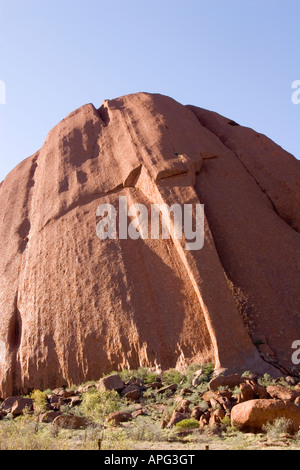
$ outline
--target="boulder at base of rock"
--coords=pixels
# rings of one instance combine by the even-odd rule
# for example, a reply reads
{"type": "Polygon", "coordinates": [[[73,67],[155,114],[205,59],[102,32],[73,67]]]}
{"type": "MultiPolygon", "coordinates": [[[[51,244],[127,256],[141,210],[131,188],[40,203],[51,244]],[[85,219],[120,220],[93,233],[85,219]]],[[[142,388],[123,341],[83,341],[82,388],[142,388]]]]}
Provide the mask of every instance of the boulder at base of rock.
{"type": "Polygon", "coordinates": [[[122,392],[125,387],[125,383],[124,383],[121,378],[118,374],[115,374],[108,376],[101,379],[100,380],[98,384],[98,389],[104,389],[112,391],[122,392]]]}
{"type": "Polygon", "coordinates": [[[176,409],[176,411],[184,414],[189,414],[191,413],[190,408],[191,402],[189,400],[185,400],[185,399],[181,401],[176,409]]]}
{"type": "Polygon", "coordinates": [[[46,423],[52,423],[57,417],[62,415],[63,414],[59,411],[48,411],[40,415],[39,416],[38,418],[39,422],[46,423]]]}
{"type": "Polygon", "coordinates": [[[170,420],[168,424],[167,425],[168,428],[171,428],[180,422],[186,419],[190,418],[190,414],[186,413],[182,413],[177,411],[174,411],[170,420]]]}
{"type": "Polygon", "coordinates": [[[268,386],[267,389],[267,393],[273,398],[280,399],[285,401],[289,401],[293,402],[294,400],[300,396],[300,391],[296,391],[285,387],[280,385],[275,385],[273,386],[268,386]]]}
{"type": "Polygon", "coordinates": [[[285,402],[278,400],[256,399],[258,400],[251,400],[234,406],[231,413],[231,424],[243,432],[261,432],[267,423],[273,424],[278,418],[285,418],[291,421],[291,425],[289,431],[293,433],[298,432],[300,424],[300,407],[290,402],[285,402]]]}
{"type": "Polygon", "coordinates": [[[11,410],[13,406],[16,401],[17,400],[22,398],[18,396],[11,396],[7,398],[3,401],[1,408],[1,410],[6,412],[7,413],[11,413],[11,410]]]}
{"type": "Polygon", "coordinates": [[[123,412],[115,412],[111,414],[110,414],[107,419],[107,422],[109,422],[116,426],[120,425],[120,423],[129,421],[133,418],[132,417],[131,413],[123,412]]]}
{"type": "Polygon", "coordinates": [[[18,416],[23,414],[23,413],[26,409],[30,412],[34,411],[33,410],[33,400],[29,398],[20,398],[16,400],[11,409],[11,414],[12,412],[13,416],[18,416]]]}
{"type": "Polygon", "coordinates": [[[241,383],[245,383],[245,379],[239,375],[238,374],[234,374],[232,375],[224,376],[220,375],[212,379],[209,384],[209,387],[211,391],[216,391],[221,387],[228,387],[229,389],[233,389],[237,386],[240,386],[241,383]]]}
{"type": "Polygon", "coordinates": [[[202,408],[199,406],[195,406],[192,410],[191,414],[191,418],[193,418],[199,421],[201,416],[202,416],[204,412],[202,408]]]}
{"type": "Polygon", "coordinates": [[[85,418],[73,415],[61,415],[56,417],[53,421],[53,425],[55,425],[58,427],[68,429],[79,429],[85,427],[87,423],[85,418]]]}
{"type": "Polygon", "coordinates": [[[209,425],[211,426],[216,425],[220,425],[225,417],[226,415],[225,411],[222,409],[215,409],[211,414],[209,421],[209,425]]]}
{"type": "Polygon", "coordinates": [[[134,401],[139,399],[141,395],[140,387],[138,385],[134,384],[129,384],[131,385],[126,386],[122,392],[122,395],[126,397],[129,401],[130,400],[134,401]]]}

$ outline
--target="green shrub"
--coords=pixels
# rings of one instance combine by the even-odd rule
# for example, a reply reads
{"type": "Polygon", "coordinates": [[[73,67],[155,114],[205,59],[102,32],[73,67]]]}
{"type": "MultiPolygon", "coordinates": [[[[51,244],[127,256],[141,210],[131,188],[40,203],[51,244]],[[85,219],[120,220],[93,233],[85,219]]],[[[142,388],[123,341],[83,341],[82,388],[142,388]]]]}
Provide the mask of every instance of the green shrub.
{"type": "Polygon", "coordinates": [[[237,396],[241,395],[242,392],[239,386],[236,386],[232,392],[233,395],[237,396]]]}
{"type": "Polygon", "coordinates": [[[227,427],[231,427],[231,420],[229,416],[225,416],[225,417],[221,419],[221,423],[225,426],[227,427]]]}
{"type": "Polygon", "coordinates": [[[188,418],[190,419],[185,419],[181,421],[175,425],[176,428],[182,430],[187,430],[199,428],[199,421],[193,418],[188,418]]]}
{"type": "Polygon", "coordinates": [[[175,369],[170,369],[170,370],[163,372],[162,379],[164,385],[178,384],[185,379],[185,376],[175,369]]]}
{"type": "Polygon", "coordinates": [[[140,367],[140,368],[136,370],[124,369],[121,371],[114,371],[109,374],[109,375],[118,374],[124,382],[126,382],[133,378],[133,377],[139,380],[144,381],[145,384],[153,383],[157,380],[158,374],[149,370],[148,368],[140,367]]]}
{"type": "Polygon", "coordinates": [[[118,393],[114,391],[100,390],[96,391],[92,390],[84,393],[80,408],[83,413],[83,415],[90,419],[94,422],[98,424],[103,424],[107,416],[111,413],[115,412],[120,408],[121,402],[120,398],[118,393]]]}
{"type": "Polygon", "coordinates": [[[47,396],[45,393],[38,390],[34,390],[31,394],[31,398],[33,401],[34,405],[34,409],[36,413],[42,413],[46,411],[47,407],[47,396]]]}
{"type": "Polygon", "coordinates": [[[242,377],[248,377],[252,374],[251,371],[245,371],[242,375],[242,377]]]}
{"type": "MultiPolygon", "coordinates": [[[[199,384],[208,384],[211,380],[213,376],[214,370],[215,367],[213,363],[207,363],[203,368],[202,366],[203,371],[201,375],[198,378],[199,384]]],[[[201,367],[197,368],[200,369],[201,367]]]]}
{"type": "Polygon", "coordinates": [[[264,376],[259,378],[258,381],[259,384],[265,387],[267,387],[271,385],[274,385],[274,379],[268,374],[264,374],[264,376]]]}
{"type": "Polygon", "coordinates": [[[156,382],[158,378],[158,374],[153,372],[148,372],[147,376],[145,378],[144,383],[146,384],[150,384],[156,382]]]}

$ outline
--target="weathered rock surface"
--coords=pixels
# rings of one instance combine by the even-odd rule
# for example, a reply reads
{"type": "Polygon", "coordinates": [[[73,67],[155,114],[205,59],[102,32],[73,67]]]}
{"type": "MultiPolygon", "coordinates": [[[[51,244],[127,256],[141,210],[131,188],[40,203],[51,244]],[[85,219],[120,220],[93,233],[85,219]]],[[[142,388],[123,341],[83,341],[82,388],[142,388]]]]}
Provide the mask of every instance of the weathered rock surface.
{"type": "Polygon", "coordinates": [[[133,384],[129,384],[131,385],[126,386],[122,392],[122,396],[123,395],[128,399],[134,401],[140,398],[141,394],[141,388],[137,385],[133,384]]]}
{"type": "Polygon", "coordinates": [[[6,412],[7,413],[11,413],[12,408],[16,402],[17,401],[22,399],[22,397],[18,396],[10,396],[5,399],[1,405],[1,410],[6,412]]]}
{"type": "Polygon", "coordinates": [[[174,411],[167,426],[169,428],[171,428],[180,422],[191,417],[189,413],[184,413],[174,410],[174,411]]]}
{"type": "Polygon", "coordinates": [[[87,420],[84,418],[79,416],[71,415],[58,415],[52,422],[52,424],[60,428],[69,429],[79,429],[85,427],[87,424],[87,420]]]}
{"type": "Polygon", "coordinates": [[[32,399],[28,398],[20,398],[16,400],[11,409],[11,412],[13,416],[18,416],[23,414],[26,409],[28,412],[32,412],[33,410],[33,403],[32,399]]]}
{"type": "Polygon", "coordinates": [[[117,426],[121,423],[130,421],[132,418],[132,414],[128,412],[114,412],[109,415],[107,419],[107,422],[109,422],[116,426],[117,426]]]}
{"type": "Polygon", "coordinates": [[[168,97],[139,93],[103,103],[99,110],[89,103],[70,114],[50,132],[41,150],[17,166],[0,185],[0,312],[0,396],[17,395],[33,388],[44,389],[96,380],[105,372],[142,366],[163,368],[182,367],[191,362],[214,362],[217,369],[238,372],[277,373],[270,361],[288,372],[291,368],[291,343],[300,338],[299,303],[300,246],[299,239],[300,219],[299,162],[269,139],[212,112],[181,105],[168,97]],[[205,239],[203,249],[196,251],[185,251],[185,240],[99,240],[96,234],[96,208],[103,203],[112,203],[117,209],[119,196],[127,196],[128,203],[159,204],[205,203],[205,239]],[[262,336],[266,338],[269,354],[263,359],[253,343],[262,336]]]}
{"type": "Polygon", "coordinates": [[[108,376],[101,379],[100,380],[98,384],[98,388],[112,391],[121,392],[125,388],[125,384],[122,380],[120,376],[118,374],[114,374],[109,376],[108,376]]]}
{"type": "Polygon", "coordinates": [[[233,375],[228,375],[226,376],[220,375],[212,379],[209,384],[209,387],[211,391],[216,391],[221,387],[226,387],[230,389],[234,389],[236,386],[240,386],[240,384],[245,383],[245,379],[239,375],[237,374],[231,374],[233,375]]]}
{"type": "Polygon", "coordinates": [[[299,430],[300,422],[300,408],[293,403],[280,400],[273,400],[258,399],[252,400],[234,406],[231,412],[231,424],[239,429],[239,430],[247,432],[260,432],[267,423],[273,424],[276,419],[283,418],[291,421],[290,432],[296,432],[299,430]]]}
{"type": "Polygon", "coordinates": [[[267,389],[267,393],[273,398],[280,399],[284,401],[288,401],[292,402],[296,400],[300,395],[300,392],[295,390],[290,389],[280,385],[275,385],[273,386],[268,386],[267,389]]]}
{"type": "Polygon", "coordinates": [[[44,423],[52,423],[58,416],[62,416],[62,413],[59,411],[48,411],[44,413],[43,413],[38,417],[38,421],[44,423]]]}

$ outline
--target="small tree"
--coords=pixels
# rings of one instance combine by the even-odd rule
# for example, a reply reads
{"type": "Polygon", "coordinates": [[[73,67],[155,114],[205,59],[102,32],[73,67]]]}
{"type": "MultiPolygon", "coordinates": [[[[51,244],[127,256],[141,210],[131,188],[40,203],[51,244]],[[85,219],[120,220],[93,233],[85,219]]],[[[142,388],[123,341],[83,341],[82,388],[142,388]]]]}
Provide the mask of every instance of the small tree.
{"type": "Polygon", "coordinates": [[[116,411],[120,408],[120,398],[118,393],[114,391],[102,390],[91,390],[84,394],[81,406],[81,409],[84,415],[94,423],[100,431],[100,436],[98,439],[98,447],[100,451],[104,438],[105,427],[104,424],[106,419],[108,415],[116,411]]]}
{"type": "Polygon", "coordinates": [[[31,399],[33,400],[34,406],[34,410],[36,414],[39,414],[45,412],[47,408],[47,395],[44,393],[38,390],[34,390],[31,394],[31,399]]]}

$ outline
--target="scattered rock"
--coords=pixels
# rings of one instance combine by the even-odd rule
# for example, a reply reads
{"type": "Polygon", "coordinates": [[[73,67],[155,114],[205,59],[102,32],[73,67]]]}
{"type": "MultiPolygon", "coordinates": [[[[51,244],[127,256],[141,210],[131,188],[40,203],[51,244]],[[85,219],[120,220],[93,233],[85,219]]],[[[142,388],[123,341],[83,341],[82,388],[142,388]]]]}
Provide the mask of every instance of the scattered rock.
{"type": "Polygon", "coordinates": [[[179,404],[176,410],[178,412],[184,414],[190,414],[191,412],[189,407],[191,403],[189,400],[183,399],[179,404]]]}
{"type": "Polygon", "coordinates": [[[251,383],[251,388],[252,386],[254,396],[252,397],[255,399],[266,399],[268,398],[268,394],[266,388],[256,383],[251,383]]]}
{"type": "Polygon", "coordinates": [[[199,425],[201,429],[202,428],[207,425],[209,424],[210,417],[211,415],[210,411],[205,411],[201,416],[199,421],[199,425]]]}
{"type": "Polygon", "coordinates": [[[7,413],[11,413],[12,408],[17,399],[18,400],[19,400],[23,397],[17,396],[12,396],[7,398],[3,401],[3,402],[1,406],[1,410],[6,412],[7,413]]]}
{"type": "Polygon", "coordinates": [[[47,397],[49,401],[49,402],[51,405],[54,404],[58,404],[60,399],[61,398],[57,395],[53,394],[54,395],[48,395],[47,397]]]}
{"type": "Polygon", "coordinates": [[[79,386],[78,390],[76,391],[80,394],[85,393],[93,388],[97,387],[96,386],[95,384],[90,384],[83,386],[79,386]]]}
{"type": "Polygon", "coordinates": [[[168,390],[170,390],[174,392],[177,390],[178,386],[177,384],[173,384],[166,386],[156,391],[157,394],[161,394],[167,391],[168,390]]]}
{"type": "Polygon", "coordinates": [[[52,423],[57,417],[62,415],[63,414],[59,411],[48,411],[46,412],[41,414],[38,418],[39,422],[46,423],[52,423]]]}
{"type": "Polygon", "coordinates": [[[86,419],[85,418],[73,415],[59,415],[53,420],[52,424],[60,428],[69,429],[78,429],[86,427],[87,423],[86,419]]]}
{"type": "Polygon", "coordinates": [[[292,386],[296,386],[294,385],[298,384],[298,379],[295,379],[297,378],[291,376],[287,376],[286,378],[285,376],[285,382],[290,385],[292,386]]]}
{"type": "Polygon", "coordinates": [[[268,386],[267,389],[267,393],[273,398],[281,399],[281,400],[293,402],[297,398],[300,396],[300,392],[290,389],[280,385],[276,385],[274,386],[268,386]]]}
{"type": "Polygon", "coordinates": [[[125,387],[125,383],[124,383],[121,378],[118,374],[114,374],[108,376],[101,379],[100,380],[98,384],[98,388],[100,389],[102,388],[107,390],[121,392],[123,391],[125,387]]]}
{"type": "Polygon", "coordinates": [[[190,389],[186,388],[182,388],[180,391],[180,395],[184,396],[189,395],[191,395],[193,393],[190,389]]]}
{"type": "Polygon", "coordinates": [[[233,375],[224,376],[220,375],[212,379],[209,384],[209,387],[211,391],[216,391],[221,387],[228,387],[229,389],[233,389],[238,386],[240,386],[241,383],[245,383],[245,378],[244,378],[237,374],[233,374],[233,375]]]}
{"type": "Polygon", "coordinates": [[[201,407],[197,406],[195,406],[192,410],[191,414],[191,418],[193,418],[199,421],[200,419],[200,418],[204,412],[201,407]]]}
{"type": "Polygon", "coordinates": [[[61,398],[66,399],[70,397],[74,396],[74,391],[68,391],[63,387],[52,390],[54,391],[53,392],[53,395],[61,398]]]}
{"type": "Polygon", "coordinates": [[[140,416],[146,415],[145,414],[145,413],[143,409],[139,409],[133,412],[132,413],[132,419],[134,419],[140,416]]]}
{"type": "Polygon", "coordinates": [[[300,408],[293,403],[289,402],[284,402],[281,400],[255,399],[257,400],[251,400],[237,405],[232,408],[231,415],[231,423],[240,430],[246,432],[261,432],[264,425],[265,425],[269,422],[272,423],[279,418],[285,418],[292,421],[292,425],[289,432],[296,432],[299,430],[300,422],[300,408]]]}
{"type": "Polygon", "coordinates": [[[72,396],[74,397],[70,397],[70,401],[69,404],[70,408],[72,408],[76,406],[80,406],[80,405],[82,401],[80,397],[78,396],[72,396]]]}
{"type": "Polygon", "coordinates": [[[174,411],[170,420],[168,424],[167,425],[168,428],[172,428],[174,426],[178,423],[184,420],[189,418],[190,416],[189,414],[183,413],[176,411],[174,411]]]}
{"type": "Polygon", "coordinates": [[[108,418],[107,417],[107,422],[109,422],[115,425],[115,426],[119,426],[120,424],[121,423],[130,421],[132,419],[132,415],[131,413],[123,412],[115,412],[111,414],[110,414],[108,418]]]}
{"type": "Polygon", "coordinates": [[[12,407],[11,408],[11,413],[15,416],[17,416],[22,415],[26,408],[29,412],[33,412],[33,400],[29,398],[18,398],[14,403],[12,407]]]}
{"type": "Polygon", "coordinates": [[[224,410],[220,408],[221,409],[217,409],[212,412],[209,419],[209,425],[220,425],[223,418],[224,419],[226,415],[226,414],[224,410]]]}
{"type": "Polygon", "coordinates": [[[239,387],[240,387],[240,391],[241,391],[237,398],[238,398],[238,403],[242,403],[244,402],[255,398],[255,394],[253,388],[250,384],[246,383],[241,383],[239,387]]]}
{"type": "Polygon", "coordinates": [[[207,391],[209,392],[205,392],[202,396],[202,399],[209,404],[211,399],[215,399],[215,401],[218,397],[218,396],[215,392],[211,391],[207,391]]]}
{"type": "Polygon", "coordinates": [[[300,396],[296,398],[294,402],[295,405],[300,406],[300,396]]]}
{"type": "Polygon", "coordinates": [[[203,394],[202,399],[208,403],[214,409],[218,407],[219,404],[224,410],[231,409],[234,403],[232,401],[232,395],[230,391],[226,390],[222,391],[219,391],[215,392],[209,391],[203,394]]]}
{"type": "Polygon", "coordinates": [[[157,381],[146,385],[146,389],[151,389],[153,390],[162,388],[162,386],[163,386],[161,381],[157,381]]]}
{"type": "Polygon", "coordinates": [[[201,377],[202,374],[203,376],[203,369],[198,369],[200,370],[196,371],[195,375],[192,382],[193,387],[195,387],[195,388],[199,386],[201,382],[202,381],[200,377],[201,377]]]}
{"type": "Polygon", "coordinates": [[[124,396],[128,399],[132,401],[138,400],[140,398],[141,394],[141,387],[135,384],[132,384],[127,386],[123,389],[122,394],[124,396]]]}

